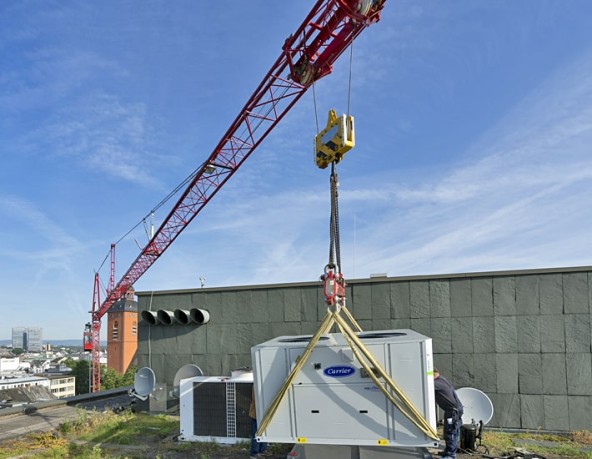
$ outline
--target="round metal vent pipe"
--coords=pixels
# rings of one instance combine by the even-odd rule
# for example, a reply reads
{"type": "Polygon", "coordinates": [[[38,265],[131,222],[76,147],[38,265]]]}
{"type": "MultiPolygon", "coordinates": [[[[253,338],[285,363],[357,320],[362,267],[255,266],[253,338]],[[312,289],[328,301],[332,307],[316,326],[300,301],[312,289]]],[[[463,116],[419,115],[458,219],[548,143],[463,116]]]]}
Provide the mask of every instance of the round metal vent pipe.
{"type": "Polygon", "coordinates": [[[190,316],[191,320],[197,324],[205,324],[209,322],[210,318],[209,312],[208,311],[204,309],[192,308],[190,311],[190,316]]]}
{"type": "Polygon", "coordinates": [[[141,316],[143,320],[147,322],[150,325],[159,325],[159,321],[157,317],[157,312],[155,311],[145,310],[141,312],[141,316]]]}
{"type": "Polygon", "coordinates": [[[172,325],[175,321],[173,312],[168,310],[158,310],[157,315],[158,321],[163,324],[166,325],[172,325]]]}
{"type": "Polygon", "coordinates": [[[181,324],[186,325],[190,323],[191,321],[190,312],[191,311],[187,310],[178,309],[174,311],[174,317],[177,322],[181,324]]]}

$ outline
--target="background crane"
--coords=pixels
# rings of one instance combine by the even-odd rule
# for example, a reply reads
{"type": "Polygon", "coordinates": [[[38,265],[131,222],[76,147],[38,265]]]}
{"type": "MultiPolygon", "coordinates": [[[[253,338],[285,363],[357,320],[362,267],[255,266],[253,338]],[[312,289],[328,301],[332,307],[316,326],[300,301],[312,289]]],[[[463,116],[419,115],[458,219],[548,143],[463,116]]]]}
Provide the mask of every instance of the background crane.
{"type": "MultiPolygon", "coordinates": [[[[379,20],[385,0],[319,0],[296,31],[287,38],[282,48],[282,52],[225,133],[208,158],[198,169],[179,199],[161,225],[117,284],[108,286],[105,299],[101,304],[99,274],[95,274],[91,321],[85,332],[85,349],[91,349],[92,361],[91,392],[100,391],[100,337],[101,319],[108,311],[166,250],[185,228],[228,180],[314,82],[331,73],[333,63],[365,28],[379,20]]],[[[114,272],[114,252],[112,246],[111,259],[111,278],[114,272]]]]}

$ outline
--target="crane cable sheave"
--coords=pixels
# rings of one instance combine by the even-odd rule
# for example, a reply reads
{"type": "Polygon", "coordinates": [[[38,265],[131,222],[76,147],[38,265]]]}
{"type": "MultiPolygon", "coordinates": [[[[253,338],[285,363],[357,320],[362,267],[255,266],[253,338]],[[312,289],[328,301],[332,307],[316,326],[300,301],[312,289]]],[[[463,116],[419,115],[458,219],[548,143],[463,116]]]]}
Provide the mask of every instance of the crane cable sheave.
{"type": "Polygon", "coordinates": [[[314,143],[314,160],[317,167],[324,169],[332,163],[336,164],[340,162],[345,154],[355,146],[355,139],[354,120],[353,116],[344,114],[338,117],[334,109],[330,109],[328,116],[326,127],[315,136],[314,143]]]}

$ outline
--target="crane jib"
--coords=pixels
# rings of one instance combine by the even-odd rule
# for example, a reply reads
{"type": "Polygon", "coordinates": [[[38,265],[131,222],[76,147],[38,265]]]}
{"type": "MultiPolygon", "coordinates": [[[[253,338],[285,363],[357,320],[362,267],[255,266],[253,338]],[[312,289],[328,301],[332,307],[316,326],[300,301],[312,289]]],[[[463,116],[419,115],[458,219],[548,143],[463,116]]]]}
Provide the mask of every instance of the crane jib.
{"type": "MultiPolygon", "coordinates": [[[[225,133],[211,154],[198,171],[154,235],[116,285],[111,288],[101,306],[93,307],[93,324],[97,321],[100,328],[100,319],[109,309],[150,267],[165,251],[201,210],[208,203],[314,82],[331,73],[333,63],[364,29],[379,20],[385,0],[318,0],[296,32],[290,35],[282,47],[282,52],[225,133]]],[[[93,332],[93,371],[96,349],[100,349],[99,334],[93,332]]]]}

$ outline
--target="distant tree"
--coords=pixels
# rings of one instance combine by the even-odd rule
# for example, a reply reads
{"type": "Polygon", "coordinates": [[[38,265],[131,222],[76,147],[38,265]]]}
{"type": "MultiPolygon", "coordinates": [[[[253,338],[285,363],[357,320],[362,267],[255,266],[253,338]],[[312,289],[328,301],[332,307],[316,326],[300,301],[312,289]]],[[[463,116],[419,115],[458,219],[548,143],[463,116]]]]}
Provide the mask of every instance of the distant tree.
{"type": "Polygon", "coordinates": [[[14,348],[13,350],[12,348],[12,353],[17,356],[23,354],[24,352],[25,351],[21,348],[14,348]]]}
{"type": "Polygon", "coordinates": [[[76,377],[75,387],[76,395],[89,393],[89,386],[90,376],[89,372],[90,368],[90,363],[84,360],[76,361],[72,359],[67,359],[64,363],[72,369],[72,375],[76,377]]]}
{"type": "Polygon", "coordinates": [[[101,388],[105,390],[119,388],[133,385],[135,375],[136,371],[136,366],[131,366],[124,374],[120,374],[114,370],[110,368],[104,368],[102,372],[101,383],[101,388]]]}

